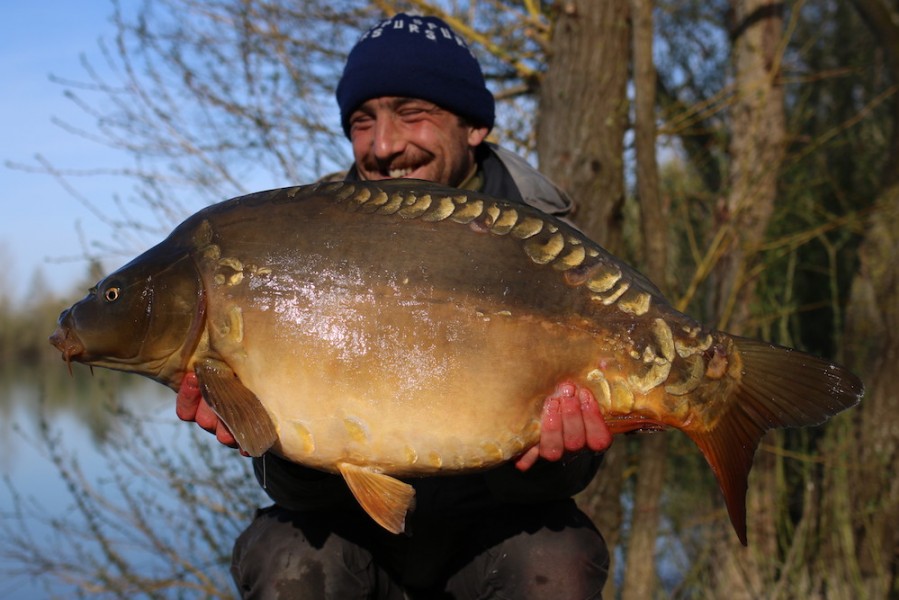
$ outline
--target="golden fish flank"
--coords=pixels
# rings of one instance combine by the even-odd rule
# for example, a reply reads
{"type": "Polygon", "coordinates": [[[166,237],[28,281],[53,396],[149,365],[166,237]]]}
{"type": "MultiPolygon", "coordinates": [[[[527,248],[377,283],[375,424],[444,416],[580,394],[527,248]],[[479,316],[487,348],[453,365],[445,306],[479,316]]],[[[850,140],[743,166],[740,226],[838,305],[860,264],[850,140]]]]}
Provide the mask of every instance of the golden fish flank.
{"type": "Polygon", "coordinates": [[[511,317],[512,315],[511,311],[505,310],[498,311],[494,311],[488,314],[480,310],[476,310],[475,313],[477,317],[485,322],[491,321],[491,318],[495,316],[498,317],[511,317]]]}

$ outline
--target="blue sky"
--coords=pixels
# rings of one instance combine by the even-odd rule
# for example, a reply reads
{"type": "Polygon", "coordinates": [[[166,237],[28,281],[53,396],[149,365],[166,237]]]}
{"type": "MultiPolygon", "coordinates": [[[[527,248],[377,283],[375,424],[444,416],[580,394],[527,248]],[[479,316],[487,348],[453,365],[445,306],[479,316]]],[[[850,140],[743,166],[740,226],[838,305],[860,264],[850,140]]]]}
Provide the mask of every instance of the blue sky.
{"type": "MultiPolygon", "coordinates": [[[[67,1],[61,0],[38,1],[32,2],[6,2],[0,12],[0,78],[4,83],[0,97],[0,194],[3,217],[0,221],[0,285],[5,293],[15,299],[24,300],[33,279],[33,273],[39,269],[54,291],[68,291],[86,272],[86,261],[65,259],[81,254],[77,223],[88,240],[103,235],[105,227],[48,175],[23,172],[7,167],[8,162],[34,164],[39,153],[56,165],[77,168],[123,165],[125,158],[108,149],[67,132],[50,122],[54,117],[86,126],[91,123],[74,104],[65,98],[63,87],[50,81],[50,74],[77,79],[83,74],[79,56],[86,54],[99,63],[98,38],[110,38],[113,29],[109,19],[111,4],[106,0],[67,1]]],[[[116,192],[116,181],[110,178],[84,177],[76,181],[79,191],[102,204],[116,192]]]]}
{"type": "MultiPolygon", "coordinates": [[[[84,293],[88,268],[84,249],[112,236],[114,232],[50,175],[10,168],[10,163],[38,166],[37,154],[57,168],[75,171],[113,170],[134,165],[128,155],[62,129],[54,120],[63,122],[87,132],[94,132],[95,121],[65,95],[65,87],[51,80],[51,75],[70,81],[86,81],[88,77],[81,61],[84,56],[103,74],[104,59],[99,45],[101,39],[112,46],[115,31],[110,19],[113,9],[111,0],[37,0],[33,2],[5,2],[0,9],[0,75],[4,84],[0,90],[0,202],[3,217],[0,222],[0,295],[26,302],[37,272],[54,292],[74,301],[84,293]]],[[[114,175],[69,176],[67,180],[79,194],[106,213],[119,218],[115,197],[129,203],[129,212],[140,219],[142,206],[130,204],[133,181],[114,175]]],[[[116,268],[160,239],[150,238],[136,242],[119,255],[103,256],[105,270],[116,268]]],[[[135,6],[124,0],[124,7],[135,6]]]]}
{"type": "MultiPolygon", "coordinates": [[[[67,81],[85,81],[89,79],[82,62],[84,56],[107,81],[117,83],[117,77],[104,77],[104,60],[100,40],[113,47],[115,32],[110,16],[114,10],[111,0],[39,0],[0,3],[0,93],[0,204],[3,216],[0,220],[0,296],[26,302],[37,272],[52,291],[76,301],[84,293],[88,268],[85,250],[115,233],[50,175],[11,168],[10,164],[39,167],[38,155],[56,168],[77,172],[120,169],[133,166],[131,156],[65,130],[53,121],[61,121],[90,134],[96,130],[94,120],[65,95],[66,87],[51,80],[51,75],[67,81]]],[[[90,204],[115,217],[120,216],[115,203],[117,197],[128,205],[129,212],[139,219],[145,206],[131,203],[134,183],[125,177],[112,175],[68,176],[67,180],[90,204]]],[[[160,239],[146,239],[116,256],[103,256],[105,271],[120,266],[160,239]]],[[[296,182],[265,182],[265,187],[296,182]]],[[[121,0],[125,10],[137,4],[121,0]]]]}

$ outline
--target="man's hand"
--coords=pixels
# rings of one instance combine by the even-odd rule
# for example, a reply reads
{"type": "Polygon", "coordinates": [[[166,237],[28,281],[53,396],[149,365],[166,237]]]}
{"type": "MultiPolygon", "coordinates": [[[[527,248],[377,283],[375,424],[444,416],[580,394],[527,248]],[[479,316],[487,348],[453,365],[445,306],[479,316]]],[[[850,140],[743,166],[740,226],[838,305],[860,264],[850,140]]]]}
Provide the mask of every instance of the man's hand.
{"type": "Polygon", "coordinates": [[[521,455],[514,465],[521,471],[525,471],[532,467],[540,457],[552,461],[558,461],[566,451],[572,452],[588,448],[594,451],[604,451],[611,445],[612,435],[605,422],[592,392],[586,388],[579,388],[569,380],[560,384],[544,403],[539,443],[521,455]]]}
{"type": "Polygon", "coordinates": [[[226,426],[202,397],[196,375],[192,372],[187,372],[183,378],[176,399],[176,414],[182,420],[195,422],[203,429],[214,434],[220,443],[233,448],[239,448],[236,440],[226,426]]]}

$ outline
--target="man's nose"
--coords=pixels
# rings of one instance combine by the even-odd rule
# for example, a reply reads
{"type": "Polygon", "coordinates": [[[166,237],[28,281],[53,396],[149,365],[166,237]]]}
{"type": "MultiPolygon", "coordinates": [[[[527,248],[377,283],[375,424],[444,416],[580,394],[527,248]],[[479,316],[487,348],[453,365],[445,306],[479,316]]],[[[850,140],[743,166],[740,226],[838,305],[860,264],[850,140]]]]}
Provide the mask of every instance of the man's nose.
{"type": "Polygon", "coordinates": [[[374,135],[374,153],[376,157],[381,160],[388,159],[402,152],[405,146],[405,139],[394,118],[387,118],[380,118],[376,120],[374,135]]]}

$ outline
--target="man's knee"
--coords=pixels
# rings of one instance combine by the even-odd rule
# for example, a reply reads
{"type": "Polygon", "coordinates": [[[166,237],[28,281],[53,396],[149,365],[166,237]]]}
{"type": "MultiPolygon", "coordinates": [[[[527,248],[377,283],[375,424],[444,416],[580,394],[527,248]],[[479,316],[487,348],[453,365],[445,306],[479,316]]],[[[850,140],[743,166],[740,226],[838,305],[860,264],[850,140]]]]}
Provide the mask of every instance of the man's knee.
{"type": "Polygon", "coordinates": [[[581,512],[571,500],[508,512],[492,529],[486,528],[486,537],[482,538],[477,556],[450,579],[449,588],[461,597],[485,597],[527,599],[599,599],[609,571],[609,555],[604,539],[586,515],[581,512]]]}
{"type": "Polygon", "coordinates": [[[609,555],[604,539],[594,527],[585,525],[564,528],[560,530],[546,528],[511,539],[505,544],[495,564],[501,588],[506,590],[509,598],[553,599],[557,598],[594,599],[600,598],[609,571],[609,555]]]}
{"type": "Polygon", "coordinates": [[[233,549],[231,572],[242,598],[272,600],[296,600],[308,598],[338,598],[351,597],[350,590],[362,591],[364,595],[371,587],[373,578],[371,557],[363,549],[328,531],[300,515],[274,507],[258,512],[253,522],[238,538],[233,549]]]}

